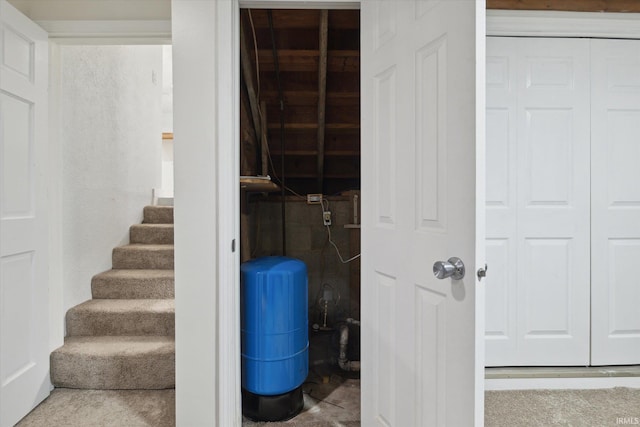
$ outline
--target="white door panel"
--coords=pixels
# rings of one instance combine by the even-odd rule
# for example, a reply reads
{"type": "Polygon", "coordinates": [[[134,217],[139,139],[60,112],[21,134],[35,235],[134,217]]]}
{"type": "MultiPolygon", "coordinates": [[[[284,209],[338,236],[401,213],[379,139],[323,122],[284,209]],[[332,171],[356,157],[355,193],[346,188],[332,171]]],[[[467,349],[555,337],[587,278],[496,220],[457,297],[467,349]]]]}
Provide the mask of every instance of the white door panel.
{"type": "Polygon", "coordinates": [[[476,313],[482,313],[480,289],[475,276],[476,238],[483,240],[484,221],[476,225],[476,198],[483,198],[483,190],[476,194],[476,141],[477,123],[476,95],[476,59],[483,65],[484,51],[477,57],[476,42],[484,43],[484,27],[475,28],[484,18],[484,3],[475,1],[384,1],[362,1],[362,191],[370,196],[363,198],[362,239],[362,348],[362,424],[369,426],[469,426],[483,424],[483,393],[480,384],[483,353],[477,354],[476,313]],[[468,266],[464,280],[436,279],[432,272],[433,263],[453,256],[460,257],[468,266]]]}
{"type": "Polygon", "coordinates": [[[47,74],[48,36],[43,30],[18,12],[4,0],[0,0],[0,142],[0,409],[0,427],[12,426],[49,394],[48,314],[47,249],[46,193],[45,186],[47,114],[47,74]]]}
{"type": "Polygon", "coordinates": [[[566,39],[552,41],[540,39],[488,38],[487,115],[487,227],[488,263],[493,267],[487,283],[487,366],[511,365],[584,365],[589,363],[589,173],[589,41],[566,39]]]}
{"type": "Polygon", "coordinates": [[[517,152],[515,143],[517,138],[517,84],[517,40],[510,38],[489,38],[487,40],[487,79],[486,146],[487,158],[486,177],[487,194],[486,198],[487,214],[487,262],[490,267],[486,290],[486,318],[485,322],[486,348],[486,365],[491,366],[511,365],[517,353],[517,284],[517,170],[517,152]]]}
{"type": "Polygon", "coordinates": [[[592,365],[631,364],[640,362],[640,281],[632,269],[640,263],[640,114],[640,42],[625,40],[592,40],[592,91],[593,95],[592,112],[592,187],[593,191],[592,210],[592,365]]]}

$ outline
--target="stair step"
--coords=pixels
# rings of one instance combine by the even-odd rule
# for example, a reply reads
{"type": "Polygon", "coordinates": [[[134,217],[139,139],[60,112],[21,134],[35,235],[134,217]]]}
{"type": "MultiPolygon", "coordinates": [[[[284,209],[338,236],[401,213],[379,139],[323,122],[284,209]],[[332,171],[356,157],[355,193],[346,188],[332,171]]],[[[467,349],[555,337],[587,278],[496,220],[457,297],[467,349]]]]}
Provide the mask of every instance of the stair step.
{"type": "Polygon", "coordinates": [[[144,216],[143,223],[168,224],[173,224],[173,206],[144,206],[144,216]]]}
{"type": "Polygon", "coordinates": [[[130,227],[130,243],[151,244],[174,244],[174,224],[137,224],[130,227]]]}
{"type": "Polygon", "coordinates": [[[68,310],[66,317],[67,336],[98,336],[103,335],[107,336],[122,335],[162,335],[173,336],[175,329],[175,305],[173,299],[93,299],[76,306],[68,310]]]}
{"type": "Polygon", "coordinates": [[[174,269],[174,245],[131,244],[114,248],[112,256],[112,265],[114,269],[174,269]]]}
{"type": "Polygon", "coordinates": [[[124,270],[110,270],[99,274],[93,277],[91,285],[92,289],[92,297],[96,299],[153,299],[174,298],[174,270],[164,270],[126,269],[124,270]]]}
{"type": "Polygon", "coordinates": [[[175,342],[172,337],[160,336],[88,336],[86,337],[67,337],[63,346],[55,350],[50,357],[52,382],[55,387],[86,389],[162,389],[175,387],[175,342]]]}

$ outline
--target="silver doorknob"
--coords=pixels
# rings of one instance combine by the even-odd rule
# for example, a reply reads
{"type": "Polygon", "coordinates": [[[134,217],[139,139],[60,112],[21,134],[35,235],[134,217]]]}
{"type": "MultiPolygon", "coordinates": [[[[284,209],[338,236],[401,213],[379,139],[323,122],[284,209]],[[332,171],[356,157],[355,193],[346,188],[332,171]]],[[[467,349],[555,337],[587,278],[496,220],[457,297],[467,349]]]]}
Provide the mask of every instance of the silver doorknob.
{"type": "Polygon", "coordinates": [[[464,264],[461,259],[456,257],[452,257],[447,261],[438,261],[434,263],[433,268],[433,272],[435,277],[439,279],[444,279],[450,277],[455,280],[460,280],[464,278],[465,272],[465,268],[464,264]]]}

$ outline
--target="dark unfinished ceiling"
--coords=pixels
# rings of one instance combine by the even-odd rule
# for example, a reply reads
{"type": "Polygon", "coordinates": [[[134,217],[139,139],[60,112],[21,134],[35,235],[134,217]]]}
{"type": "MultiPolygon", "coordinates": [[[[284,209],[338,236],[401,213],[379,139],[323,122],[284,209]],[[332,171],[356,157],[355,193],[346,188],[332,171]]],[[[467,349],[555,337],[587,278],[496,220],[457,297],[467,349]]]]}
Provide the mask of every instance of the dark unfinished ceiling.
{"type": "Polygon", "coordinates": [[[283,156],[286,186],[301,194],[314,193],[334,194],[344,190],[360,188],[360,19],[358,10],[284,10],[244,9],[241,14],[241,58],[242,62],[241,113],[241,175],[259,175],[268,174],[279,184],[283,156]],[[271,161],[261,151],[261,142],[266,135],[271,161]],[[268,13],[272,16],[273,35],[279,72],[277,72],[268,13]],[[284,152],[281,148],[281,116],[284,123],[284,152]],[[278,75],[282,92],[283,110],[280,109],[278,75]]]}

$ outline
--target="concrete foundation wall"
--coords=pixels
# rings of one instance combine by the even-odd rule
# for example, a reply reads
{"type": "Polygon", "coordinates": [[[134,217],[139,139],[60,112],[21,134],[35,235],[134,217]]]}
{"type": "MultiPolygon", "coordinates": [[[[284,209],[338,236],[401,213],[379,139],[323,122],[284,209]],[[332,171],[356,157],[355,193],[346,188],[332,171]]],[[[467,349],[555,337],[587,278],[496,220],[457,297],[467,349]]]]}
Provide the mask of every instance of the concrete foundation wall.
{"type": "MultiPolygon", "coordinates": [[[[332,290],[332,300],[340,299],[335,306],[329,305],[329,324],[353,315],[349,312],[349,284],[350,278],[349,265],[341,263],[333,246],[329,243],[327,230],[322,221],[322,209],[320,205],[309,205],[303,200],[288,200],[286,204],[286,216],[287,256],[298,258],[307,264],[309,279],[309,294],[310,324],[317,323],[322,324],[322,311],[317,300],[322,297],[325,289],[332,290]]],[[[251,243],[254,257],[282,254],[281,205],[279,201],[255,201],[250,203],[251,225],[251,243]]],[[[331,236],[345,260],[351,257],[349,230],[345,229],[344,225],[352,222],[352,203],[348,197],[328,198],[332,215],[331,236]]]]}

